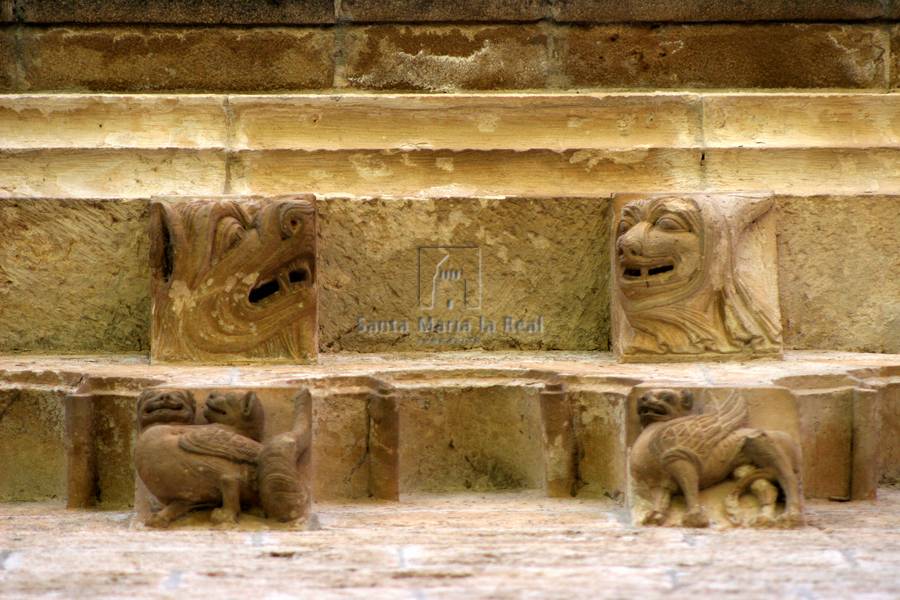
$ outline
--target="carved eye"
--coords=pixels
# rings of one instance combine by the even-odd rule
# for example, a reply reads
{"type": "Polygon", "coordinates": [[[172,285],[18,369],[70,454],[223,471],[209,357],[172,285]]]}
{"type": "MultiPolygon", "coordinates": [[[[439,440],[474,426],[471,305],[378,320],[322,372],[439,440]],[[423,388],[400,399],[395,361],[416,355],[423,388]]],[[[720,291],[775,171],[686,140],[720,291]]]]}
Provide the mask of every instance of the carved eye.
{"type": "Polygon", "coordinates": [[[632,228],[633,224],[626,220],[621,220],[618,226],[617,233],[617,237],[620,237],[625,234],[628,230],[632,228]]]}
{"type": "Polygon", "coordinates": [[[687,229],[682,222],[675,218],[670,216],[665,216],[658,218],[654,225],[658,228],[664,231],[677,232],[687,231],[687,229]]]}

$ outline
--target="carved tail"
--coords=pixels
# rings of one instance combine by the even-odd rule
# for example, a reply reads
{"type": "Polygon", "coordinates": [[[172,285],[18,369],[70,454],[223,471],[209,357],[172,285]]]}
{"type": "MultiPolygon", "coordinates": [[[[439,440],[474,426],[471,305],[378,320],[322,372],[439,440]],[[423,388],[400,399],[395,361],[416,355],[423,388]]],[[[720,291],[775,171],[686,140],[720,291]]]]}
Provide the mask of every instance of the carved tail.
{"type": "Polygon", "coordinates": [[[306,473],[301,472],[301,465],[308,461],[311,438],[311,395],[305,388],[295,399],[295,423],[292,431],[275,436],[263,444],[258,463],[258,477],[260,501],[263,509],[268,517],[283,522],[294,521],[305,517],[309,512],[311,498],[306,473]]]}
{"type": "Polygon", "coordinates": [[[743,526],[744,523],[740,516],[740,499],[747,491],[754,482],[761,480],[766,480],[772,482],[777,482],[777,475],[774,469],[770,468],[754,469],[754,471],[742,477],[736,482],[734,487],[724,501],[725,515],[729,522],[735,526],[743,526]]]}

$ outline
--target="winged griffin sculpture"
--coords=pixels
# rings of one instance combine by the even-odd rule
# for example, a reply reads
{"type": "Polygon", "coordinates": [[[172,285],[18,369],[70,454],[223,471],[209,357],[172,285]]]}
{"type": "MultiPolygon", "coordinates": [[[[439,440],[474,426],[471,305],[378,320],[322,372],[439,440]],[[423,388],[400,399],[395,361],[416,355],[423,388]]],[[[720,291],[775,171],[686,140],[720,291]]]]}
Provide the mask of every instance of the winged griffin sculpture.
{"type": "Polygon", "coordinates": [[[748,490],[757,497],[762,509],[751,524],[755,526],[795,526],[803,524],[803,499],[800,472],[800,448],[787,433],[745,427],[749,411],[744,400],[736,392],[704,414],[692,414],[693,398],[689,391],[658,389],[645,394],[638,400],[638,412],[643,430],[631,450],[631,469],[638,495],[652,505],[641,521],[646,525],[662,525],[667,522],[672,494],[682,493],[686,506],[682,524],[689,527],[707,527],[710,519],[700,501],[700,491],[723,481],[731,475],[737,480],[725,503],[727,518],[735,525],[741,524],[738,507],[739,498],[748,490]],[[785,497],[785,510],[776,517],[777,489],[775,483],[785,497]]]}

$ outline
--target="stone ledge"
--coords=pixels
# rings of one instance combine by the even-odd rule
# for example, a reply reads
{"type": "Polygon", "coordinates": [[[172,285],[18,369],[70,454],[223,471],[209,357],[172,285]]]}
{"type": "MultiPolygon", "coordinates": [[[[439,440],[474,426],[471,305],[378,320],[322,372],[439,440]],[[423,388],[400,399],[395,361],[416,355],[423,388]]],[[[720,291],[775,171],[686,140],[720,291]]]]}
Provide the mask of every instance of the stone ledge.
{"type": "Polygon", "coordinates": [[[256,95],[200,94],[0,94],[0,150],[83,149],[200,149],[338,151],[353,150],[615,150],[665,148],[771,149],[856,148],[900,148],[900,94],[874,93],[704,93],[672,92],[572,93],[470,93],[454,95],[353,93],[256,95]]]}

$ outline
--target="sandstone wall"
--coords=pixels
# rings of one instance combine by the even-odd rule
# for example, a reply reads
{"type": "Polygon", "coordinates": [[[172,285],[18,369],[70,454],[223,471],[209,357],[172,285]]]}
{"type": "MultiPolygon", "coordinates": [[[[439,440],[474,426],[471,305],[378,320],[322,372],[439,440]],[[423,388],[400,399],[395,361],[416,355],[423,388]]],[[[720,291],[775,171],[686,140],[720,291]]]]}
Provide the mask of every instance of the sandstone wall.
{"type": "Polygon", "coordinates": [[[712,2],[693,0],[338,0],[149,0],[0,0],[0,353],[147,353],[149,312],[146,245],[146,203],[154,196],[279,194],[310,191],[323,195],[321,347],[324,352],[483,347],[576,350],[608,350],[608,197],[621,192],[757,192],[779,196],[779,275],[786,348],[900,352],[900,240],[900,107],[898,63],[900,0],[843,0],[712,2]],[[539,332],[511,331],[485,339],[439,343],[391,329],[395,320],[417,327],[421,314],[421,247],[477,246],[483,267],[484,317],[501,324],[506,316],[527,325],[541,318],[539,332]]]}

